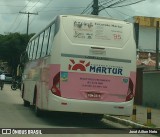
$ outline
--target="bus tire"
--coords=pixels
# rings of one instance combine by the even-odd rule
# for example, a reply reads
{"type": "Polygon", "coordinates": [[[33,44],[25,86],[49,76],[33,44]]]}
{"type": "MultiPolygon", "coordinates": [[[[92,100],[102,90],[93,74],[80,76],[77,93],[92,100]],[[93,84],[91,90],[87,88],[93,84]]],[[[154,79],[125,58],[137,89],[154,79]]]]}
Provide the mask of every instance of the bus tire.
{"type": "Polygon", "coordinates": [[[30,106],[30,102],[25,100],[23,100],[23,103],[25,107],[29,107],[30,106]]]}
{"type": "Polygon", "coordinates": [[[37,117],[41,117],[42,115],[43,114],[41,109],[39,109],[35,104],[34,110],[37,117]]]}

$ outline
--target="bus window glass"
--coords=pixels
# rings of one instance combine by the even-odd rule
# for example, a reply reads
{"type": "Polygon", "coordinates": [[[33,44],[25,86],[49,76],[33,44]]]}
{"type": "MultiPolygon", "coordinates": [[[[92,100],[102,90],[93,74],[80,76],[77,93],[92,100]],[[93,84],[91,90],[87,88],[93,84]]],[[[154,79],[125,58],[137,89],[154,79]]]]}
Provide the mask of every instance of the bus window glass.
{"type": "Polygon", "coordinates": [[[28,53],[29,47],[29,42],[26,48],[26,52],[28,53]]]}
{"type": "Polygon", "coordinates": [[[54,23],[51,27],[50,36],[48,48],[47,55],[49,55],[51,50],[54,38],[55,34],[54,36],[55,32],[55,25],[54,23]]]}
{"type": "Polygon", "coordinates": [[[37,59],[38,50],[39,44],[40,34],[37,38],[37,43],[36,48],[35,59],[37,59]]]}
{"type": "Polygon", "coordinates": [[[29,48],[30,46],[29,51],[29,59],[30,61],[32,57],[33,45],[32,47],[33,43],[32,45],[33,41],[32,42],[31,40],[30,44],[29,48]]]}
{"type": "Polygon", "coordinates": [[[36,59],[36,56],[38,44],[39,37],[38,36],[35,40],[34,48],[33,57],[31,58],[36,59]]]}
{"type": "Polygon", "coordinates": [[[35,46],[35,38],[32,42],[32,49],[31,58],[34,59],[33,56],[34,58],[35,46]]]}
{"type": "Polygon", "coordinates": [[[37,55],[36,59],[41,57],[40,53],[41,55],[41,49],[43,46],[43,40],[44,32],[40,34],[39,43],[37,53],[37,55]]]}
{"type": "Polygon", "coordinates": [[[41,57],[44,57],[45,56],[48,44],[48,40],[50,35],[49,32],[50,34],[50,28],[46,29],[48,30],[45,30],[44,40],[43,44],[42,53],[41,57]]]}
{"type": "Polygon", "coordinates": [[[29,42],[27,47],[27,51],[26,49],[28,56],[29,59],[30,50],[30,46],[31,42],[29,42]]]}

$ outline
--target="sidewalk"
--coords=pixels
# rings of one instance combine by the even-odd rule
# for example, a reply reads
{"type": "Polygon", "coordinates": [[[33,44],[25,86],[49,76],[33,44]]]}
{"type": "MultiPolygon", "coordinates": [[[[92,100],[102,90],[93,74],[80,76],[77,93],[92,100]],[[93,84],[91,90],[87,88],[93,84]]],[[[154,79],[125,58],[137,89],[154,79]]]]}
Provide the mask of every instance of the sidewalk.
{"type": "Polygon", "coordinates": [[[133,121],[132,118],[132,116],[128,117],[122,116],[114,116],[106,115],[105,118],[109,120],[112,120],[116,122],[124,124],[128,126],[130,126],[136,128],[142,128],[140,127],[145,128],[145,127],[154,128],[160,128],[160,109],[151,108],[151,124],[148,125],[147,122],[147,107],[141,106],[136,106],[136,120],[133,121]]]}

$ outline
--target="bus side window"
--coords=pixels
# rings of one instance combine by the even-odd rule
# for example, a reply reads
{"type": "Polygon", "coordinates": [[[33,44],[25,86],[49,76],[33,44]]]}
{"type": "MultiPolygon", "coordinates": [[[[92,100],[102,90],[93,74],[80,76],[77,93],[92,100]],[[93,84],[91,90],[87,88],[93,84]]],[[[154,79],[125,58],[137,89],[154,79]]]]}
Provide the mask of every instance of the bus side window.
{"type": "Polygon", "coordinates": [[[30,43],[28,43],[26,50],[26,54],[27,54],[29,60],[29,55],[30,43]]]}
{"type": "Polygon", "coordinates": [[[35,58],[33,59],[37,59],[37,56],[39,44],[40,34],[36,39],[36,43],[35,44],[36,48],[35,53],[35,58]]]}
{"type": "Polygon", "coordinates": [[[32,57],[33,60],[36,59],[37,50],[38,46],[37,48],[38,44],[39,37],[37,37],[32,41],[34,42],[33,46],[32,57]]]}
{"type": "Polygon", "coordinates": [[[38,47],[37,51],[37,55],[36,59],[40,58],[41,56],[41,51],[43,47],[43,41],[44,37],[43,39],[44,35],[44,32],[40,34],[38,47]]]}
{"type": "Polygon", "coordinates": [[[50,37],[48,46],[47,55],[49,55],[51,51],[53,43],[53,42],[55,35],[55,25],[54,23],[51,27],[50,33],[50,37]]]}
{"type": "Polygon", "coordinates": [[[29,59],[32,60],[32,58],[34,47],[34,41],[31,41],[30,50],[29,55],[29,59]]]}
{"type": "Polygon", "coordinates": [[[32,42],[30,42],[29,45],[28,53],[29,61],[31,59],[32,47],[32,42]]]}
{"type": "Polygon", "coordinates": [[[34,59],[35,49],[35,39],[32,41],[33,45],[32,43],[32,48],[31,59],[33,60],[34,59]]]}
{"type": "Polygon", "coordinates": [[[49,34],[47,43],[47,47],[45,53],[45,55],[49,55],[47,54],[48,52],[48,50],[50,38],[51,30],[51,25],[49,28],[49,34]]]}
{"type": "Polygon", "coordinates": [[[45,31],[44,40],[43,45],[42,52],[41,56],[42,55],[41,57],[44,57],[46,55],[46,51],[48,46],[48,40],[50,36],[50,27],[46,30],[45,31]]]}

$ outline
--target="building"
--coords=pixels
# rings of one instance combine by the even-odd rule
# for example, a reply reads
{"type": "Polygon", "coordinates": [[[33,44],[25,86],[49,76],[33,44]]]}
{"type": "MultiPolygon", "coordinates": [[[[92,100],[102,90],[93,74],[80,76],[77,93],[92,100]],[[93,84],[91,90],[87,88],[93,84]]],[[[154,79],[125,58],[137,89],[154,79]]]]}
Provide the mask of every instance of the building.
{"type": "MultiPolygon", "coordinates": [[[[137,59],[137,65],[143,65],[147,67],[145,68],[151,70],[155,69],[156,63],[156,59],[158,55],[156,55],[156,30],[157,22],[159,22],[159,27],[160,25],[160,18],[150,17],[138,16],[136,16],[132,18],[127,20],[128,21],[133,23],[137,23],[139,24],[138,31],[139,35],[138,40],[137,59]]],[[[159,48],[160,50],[160,46],[159,44],[159,48]]],[[[158,64],[160,64],[159,62],[158,64]]],[[[160,40],[160,37],[159,38],[160,40]]]]}
{"type": "MultiPolygon", "coordinates": [[[[160,86],[159,88],[160,80],[160,73],[159,68],[156,68],[156,64],[159,64],[160,67],[160,61],[157,61],[158,58],[159,60],[159,50],[156,50],[156,46],[158,39],[156,39],[156,34],[158,31],[157,32],[155,31],[159,29],[156,29],[157,21],[160,22],[160,18],[148,17],[137,16],[127,21],[131,21],[133,23],[138,23],[139,25],[139,31],[137,54],[137,77],[135,103],[140,105],[144,105],[148,107],[155,107],[159,108],[160,106],[159,97],[160,99],[160,86]]],[[[160,50],[160,46],[159,44],[159,48],[160,50]]]]}

